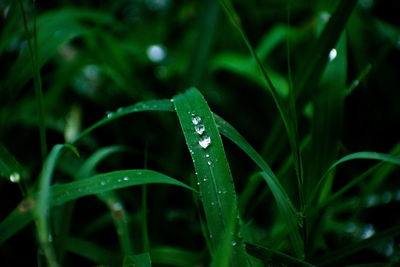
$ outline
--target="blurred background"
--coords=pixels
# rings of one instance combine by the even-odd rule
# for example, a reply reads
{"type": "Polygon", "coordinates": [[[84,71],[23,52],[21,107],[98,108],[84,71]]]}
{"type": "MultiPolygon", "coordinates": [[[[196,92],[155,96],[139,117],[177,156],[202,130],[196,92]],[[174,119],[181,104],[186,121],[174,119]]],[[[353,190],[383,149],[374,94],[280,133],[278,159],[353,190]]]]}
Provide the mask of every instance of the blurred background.
{"type": "MultiPolygon", "coordinates": [[[[70,141],[81,131],[106,116],[107,112],[145,100],[168,98],[194,85],[204,94],[211,109],[233,125],[265,158],[291,195],[296,195],[296,189],[286,177],[294,177],[294,170],[281,170],[290,154],[288,139],[281,127],[279,114],[259,72],[240,35],[232,25],[216,0],[123,0],[117,1],[62,0],[50,1],[22,1],[28,23],[37,15],[38,48],[44,99],[48,147],[70,141]]],[[[337,156],[359,151],[391,152],[399,141],[400,103],[400,18],[397,13],[400,9],[400,2],[396,0],[359,0],[341,38],[341,48],[330,52],[330,62],[342,56],[344,62],[338,80],[343,80],[346,97],[335,129],[340,141],[337,156]]],[[[292,80],[301,79],[302,71],[311,53],[310,49],[339,1],[314,0],[290,1],[266,0],[233,1],[249,39],[265,66],[280,96],[287,97],[290,84],[288,68],[288,45],[292,80]]],[[[69,177],[83,161],[99,148],[115,145],[125,146],[129,152],[113,154],[100,164],[96,171],[103,172],[124,169],[147,168],[159,171],[189,184],[195,173],[175,114],[148,112],[125,117],[98,129],[77,145],[82,158],[67,154],[60,163],[55,177],[56,182],[70,181],[69,177]]],[[[29,188],[34,184],[41,169],[38,115],[32,77],[32,67],[20,8],[16,0],[0,0],[0,143],[20,162],[22,178],[29,188]]],[[[364,191],[362,182],[342,197],[323,231],[327,234],[316,249],[318,255],[332,248],[338,248],[349,240],[360,240],[399,223],[400,191],[399,169],[389,167],[372,192],[364,191]]],[[[149,229],[151,244],[177,246],[193,251],[201,251],[205,248],[191,194],[166,186],[149,186],[149,229]]],[[[111,250],[119,250],[115,230],[107,220],[107,210],[93,198],[78,200],[71,228],[73,234],[85,237],[111,250]]],[[[276,220],[271,218],[276,212],[272,197],[263,185],[250,197],[251,207],[243,206],[242,213],[244,219],[250,226],[259,230],[259,241],[268,246],[280,243],[273,238],[276,220]]],[[[17,265],[36,261],[37,255],[34,225],[32,224],[1,246],[0,261],[13,262],[17,265]],[[17,257],[23,249],[24,257],[17,257]]],[[[223,139],[238,193],[242,194],[249,178],[257,169],[239,148],[223,139]]],[[[399,260],[399,238],[391,237],[353,257],[366,260],[399,260]]],[[[0,218],[4,218],[23,200],[18,186],[2,178],[0,185],[0,218]]],[[[118,191],[131,215],[133,238],[138,238],[141,192],[140,188],[131,188],[118,191]]],[[[314,101],[299,98],[297,102],[300,140],[304,142],[311,133],[314,115],[314,101]]],[[[371,161],[360,161],[340,168],[335,175],[334,191],[372,165],[371,161]]],[[[84,259],[71,254],[68,262],[88,264],[84,259]]]]}

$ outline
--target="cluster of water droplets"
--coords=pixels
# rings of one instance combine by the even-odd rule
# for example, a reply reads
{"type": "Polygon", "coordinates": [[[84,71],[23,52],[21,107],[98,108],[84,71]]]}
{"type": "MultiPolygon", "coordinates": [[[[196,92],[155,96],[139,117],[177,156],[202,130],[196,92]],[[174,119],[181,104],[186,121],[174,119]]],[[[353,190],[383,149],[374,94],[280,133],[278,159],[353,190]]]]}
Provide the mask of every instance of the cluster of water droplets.
{"type": "Polygon", "coordinates": [[[204,124],[201,123],[201,119],[202,120],[200,116],[195,116],[193,113],[192,115],[192,122],[194,126],[195,131],[200,137],[199,141],[198,142],[200,146],[204,149],[206,149],[210,146],[211,142],[211,140],[210,136],[206,135],[202,135],[204,134],[206,129],[205,128],[204,124]]]}

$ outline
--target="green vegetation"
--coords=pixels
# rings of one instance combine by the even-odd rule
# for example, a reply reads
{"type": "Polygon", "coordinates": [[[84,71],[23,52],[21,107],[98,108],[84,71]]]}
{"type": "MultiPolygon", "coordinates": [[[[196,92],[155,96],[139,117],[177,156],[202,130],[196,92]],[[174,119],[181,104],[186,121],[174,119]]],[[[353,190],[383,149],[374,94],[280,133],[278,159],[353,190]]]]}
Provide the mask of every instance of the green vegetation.
{"type": "Polygon", "coordinates": [[[386,12],[400,8],[396,1],[351,0],[270,1],[192,0],[59,1],[48,3],[26,0],[0,2],[0,108],[0,266],[296,266],[396,266],[400,261],[400,217],[397,213],[400,205],[400,141],[396,126],[400,122],[399,91],[400,23],[386,12]]]}

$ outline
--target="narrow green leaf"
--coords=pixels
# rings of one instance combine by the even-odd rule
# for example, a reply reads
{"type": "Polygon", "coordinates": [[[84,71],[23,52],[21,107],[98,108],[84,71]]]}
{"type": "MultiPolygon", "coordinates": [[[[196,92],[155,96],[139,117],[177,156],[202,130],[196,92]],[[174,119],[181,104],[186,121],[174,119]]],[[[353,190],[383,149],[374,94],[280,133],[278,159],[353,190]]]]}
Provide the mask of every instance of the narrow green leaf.
{"type": "Polygon", "coordinates": [[[235,266],[248,266],[247,256],[243,242],[239,237],[235,221],[233,230],[229,235],[225,235],[226,229],[231,220],[236,220],[238,212],[236,194],[230,169],[225,154],[221,138],[218,131],[212,114],[206,102],[200,92],[197,89],[193,88],[184,93],[174,97],[174,102],[183,133],[193,161],[197,176],[200,193],[213,248],[215,252],[223,242],[226,236],[232,235],[232,254],[231,263],[235,266]]]}
{"type": "Polygon", "coordinates": [[[303,98],[308,98],[316,84],[318,83],[328,61],[328,55],[332,48],[334,47],[343,31],[348,20],[353,11],[353,10],[357,3],[357,0],[341,0],[336,9],[330,18],[319,37],[311,47],[306,58],[303,62],[303,66],[299,70],[295,84],[297,96],[302,95],[303,98]],[[307,88],[310,92],[303,94],[303,90],[307,88]]]}
{"type": "Polygon", "coordinates": [[[144,254],[132,255],[124,257],[123,264],[122,266],[125,267],[137,267],[135,266],[152,267],[150,255],[149,253],[142,253],[144,254]]]}
{"type": "Polygon", "coordinates": [[[397,157],[392,155],[374,152],[357,152],[343,157],[330,166],[330,167],[320,179],[317,185],[314,189],[308,200],[308,203],[312,203],[310,202],[315,198],[320,187],[328,176],[329,173],[340,164],[347,162],[347,161],[363,159],[372,160],[377,160],[391,163],[393,164],[400,165],[400,157],[397,157]]]}
{"type": "Polygon", "coordinates": [[[150,253],[153,264],[159,264],[171,266],[177,266],[184,267],[202,265],[204,258],[200,253],[187,251],[179,248],[171,247],[157,247],[152,249],[150,253]]]}
{"type": "Polygon", "coordinates": [[[117,171],[101,174],[85,179],[68,183],[52,186],[51,191],[51,203],[54,205],[59,205],[71,200],[90,195],[97,194],[109,191],[137,185],[152,184],[156,183],[180,186],[193,191],[194,189],[177,180],[155,171],[147,170],[120,170],[122,171],[117,171]]]}
{"type": "Polygon", "coordinates": [[[285,267],[283,266],[304,267],[310,267],[315,266],[309,263],[277,251],[263,247],[254,245],[247,243],[247,251],[252,255],[263,261],[263,263],[272,266],[280,266],[285,267]]]}
{"type": "Polygon", "coordinates": [[[94,172],[97,165],[97,164],[111,154],[118,152],[126,151],[126,148],[125,148],[121,146],[111,146],[103,148],[102,148],[93,153],[81,166],[77,172],[76,177],[79,178],[84,178],[90,176],[94,172]]]}
{"type": "Polygon", "coordinates": [[[374,235],[373,237],[354,243],[350,244],[330,253],[329,254],[317,259],[315,259],[315,263],[319,266],[323,266],[328,265],[334,262],[339,263],[341,259],[354,254],[366,248],[375,246],[378,242],[387,238],[391,237],[400,236],[400,226],[396,226],[392,227],[374,235]]]}
{"type": "Polygon", "coordinates": [[[274,174],[268,165],[263,159],[240,134],[240,133],[227,122],[217,115],[214,115],[219,131],[243,150],[263,172],[260,173],[268,185],[275,199],[283,218],[289,227],[291,241],[296,255],[303,257],[304,253],[303,242],[298,227],[298,219],[297,212],[290,200],[290,199],[274,174]]]}
{"type": "Polygon", "coordinates": [[[1,143],[0,146],[0,177],[6,178],[7,179],[12,182],[18,182],[21,177],[22,166],[21,168],[21,166],[14,157],[8,151],[1,143]]]}
{"type": "Polygon", "coordinates": [[[272,96],[280,115],[286,130],[289,141],[291,147],[294,165],[297,174],[300,205],[302,209],[304,204],[303,185],[303,167],[299,143],[299,139],[297,121],[297,116],[295,104],[295,98],[293,88],[289,85],[289,97],[287,102],[284,101],[273,84],[263,64],[251,44],[240,23],[239,17],[236,13],[230,0],[219,0],[224,9],[233,22],[234,25],[241,35],[251,55],[255,60],[266,82],[266,86],[272,96]]]}
{"type": "Polygon", "coordinates": [[[121,257],[118,253],[111,252],[107,249],[101,247],[94,243],[80,238],[74,237],[69,237],[66,241],[66,250],[77,255],[81,256],[94,262],[98,264],[105,264],[115,266],[120,263],[121,257]]]}
{"type": "Polygon", "coordinates": [[[131,106],[119,108],[116,112],[110,112],[101,120],[97,122],[85,130],[74,139],[71,143],[76,143],[88,134],[99,127],[118,118],[137,112],[150,111],[173,111],[173,105],[168,99],[161,100],[152,100],[138,103],[131,106]]]}

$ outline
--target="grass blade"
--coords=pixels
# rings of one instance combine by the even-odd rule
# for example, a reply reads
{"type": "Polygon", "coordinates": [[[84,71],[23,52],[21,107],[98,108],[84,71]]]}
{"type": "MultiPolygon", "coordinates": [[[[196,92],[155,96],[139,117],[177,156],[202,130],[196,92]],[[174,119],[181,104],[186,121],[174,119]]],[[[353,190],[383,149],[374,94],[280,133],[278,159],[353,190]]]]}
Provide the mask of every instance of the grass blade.
{"type": "Polygon", "coordinates": [[[238,31],[241,35],[252,56],[256,61],[259,68],[266,82],[267,87],[273,98],[286,130],[289,141],[291,147],[294,165],[298,181],[298,185],[300,204],[302,211],[304,205],[303,182],[303,167],[299,143],[299,138],[297,122],[297,114],[295,106],[295,98],[293,88],[289,85],[289,97],[287,103],[281,98],[266,71],[263,64],[251,44],[241,25],[239,17],[235,11],[230,0],[219,0],[220,3],[238,31]]]}
{"type": "Polygon", "coordinates": [[[122,257],[118,254],[111,252],[107,249],[101,247],[89,241],[79,238],[73,237],[69,237],[66,242],[66,249],[71,253],[77,254],[98,264],[105,264],[113,266],[119,265],[122,257]]]}
{"type": "Polygon", "coordinates": [[[19,182],[22,169],[22,167],[21,166],[14,157],[14,156],[10,154],[6,148],[1,144],[0,145],[0,177],[6,178],[12,182],[19,182]]]}
{"type": "Polygon", "coordinates": [[[271,266],[281,266],[306,267],[310,267],[314,266],[314,265],[285,254],[283,253],[259,246],[253,245],[248,243],[246,244],[247,250],[251,255],[252,255],[262,260],[264,264],[267,264],[271,266]]]}
{"type": "Polygon", "coordinates": [[[142,253],[144,254],[133,255],[125,257],[123,261],[123,267],[137,267],[135,266],[152,267],[151,260],[149,253],[142,253]]]}
{"type": "Polygon", "coordinates": [[[193,88],[184,93],[174,97],[174,102],[183,133],[193,161],[197,176],[200,193],[214,252],[220,247],[226,237],[232,238],[232,255],[226,255],[226,257],[230,257],[230,261],[233,266],[248,266],[248,261],[244,244],[238,236],[238,231],[236,225],[236,219],[238,212],[236,194],[231,173],[224,151],[221,138],[218,131],[212,114],[206,102],[200,92],[197,89],[193,88]],[[232,232],[225,236],[226,228],[232,220],[235,220],[232,232]]]}
{"type": "Polygon", "coordinates": [[[330,167],[320,179],[317,185],[314,189],[308,200],[308,203],[312,203],[311,202],[316,196],[318,191],[330,172],[340,164],[347,162],[347,161],[363,159],[372,160],[377,160],[385,162],[388,162],[393,164],[400,165],[400,157],[393,156],[393,155],[374,152],[356,152],[343,157],[330,166],[330,167]]]}
{"type": "Polygon", "coordinates": [[[171,266],[179,266],[184,267],[191,266],[195,266],[199,265],[200,266],[203,259],[202,255],[198,253],[192,252],[177,248],[173,247],[157,247],[152,249],[151,250],[150,254],[153,263],[171,266]]]}
{"type": "Polygon", "coordinates": [[[304,94],[302,93],[305,88],[312,90],[318,82],[323,72],[328,61],[328,55],[331,49],[334,47],[343,31],[344,28],[357,3],[357,0],[341,0],[319,37],[310,48],[308,55],[304,61],[303,66],[299,69],[301,70],[298,74],[295,84],[296,90],[296,96],[303,95],[302,97],[308,98],[311,92],[304,94]]]}
{"type": "Polygon", "coordinates": [[[122,170],[96,175],[86,179],[63,184],[52,186],[51,191],[51,203],[54,205],[60,205],[68,201],[80,198],[89,195],[98,194],[109,191],[124,188],[131,186],[140,185],[160,183],[161,184],[168,184],[183,187],[190,190],[194,190],[194,189],[177,180],[155,171],[147,170],[122,170]]]}
{"type": "Polygon", "coordinates": [[[105,118],[97,122],[85,130],[75,138],[72,142],[73,144],[77,142],[94,130],[103,125],[116,119],[136,112],[151,111],[173,111],[173,105],[167,98],[162,100],[152,100],[138,103],[131,106],[119,108],[117,111],[108,113],[105,118]]]}
{"type": "Polygon", "coordinates": [[[268,185],[275,199],[283,218],[289,227],[290,237],[295,253],[300,257],[304,257],[304,247],[298,227],[298,219],[297,212],[290,199],[274,174],[268,165],[263,159],[240,134],[228,123],[219,116],[215,115],[215,120],[221,133],[233,142],[245,152],[263,172],[260,173],[268,185]]]}

